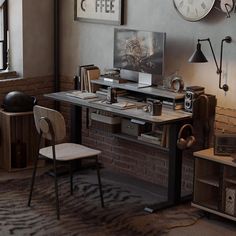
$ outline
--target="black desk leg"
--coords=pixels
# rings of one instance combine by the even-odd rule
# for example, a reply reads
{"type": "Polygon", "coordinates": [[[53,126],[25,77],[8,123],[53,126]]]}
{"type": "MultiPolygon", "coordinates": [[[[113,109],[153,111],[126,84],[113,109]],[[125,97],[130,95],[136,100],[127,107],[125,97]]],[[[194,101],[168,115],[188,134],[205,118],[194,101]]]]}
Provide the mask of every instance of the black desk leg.
{"type": "MultiPolygon", "coordinates": [[[[78,106],[71,106],[71,142],[79,144],[83,143],[82,142],[82,108],[78,106]]],[[[81,169],[81,160],[77,160],[73,162],[74,168],[74,170],[78,170],[81,169]]]]}
{"type": "Polygon", "coordinates": [[[145,211],[152,213],[158,210],[163,209],[174,206],[181,202],[181,191],[182,169],[182,151],[177,148],[177,144],[178,134],[181,124],[172,124],[170,125],[169,134],[169,160],[168,181],[168,187],[167,200],[154,205],[145,207],[145,211]]]}
{"type": "Polygon", "coordinates": [[[174,124],[170,126],[169,141],[169,145],[170,149],[169,154],[169,168],[168,173],[169,171],[168,178],[168,201],[169,203],[174,205],[180,202],[181,198],[181,190],[182,170],[182,152],[181,150],[177,148],[177,141],[178,137],[179,125],[175,124],[174,124]]]}
{"type": "Polygon", "coordinates": [[[82,142],[82,108],[78,106],[72,106],[71,109],[71,142],[81,144],[82,142]]]}

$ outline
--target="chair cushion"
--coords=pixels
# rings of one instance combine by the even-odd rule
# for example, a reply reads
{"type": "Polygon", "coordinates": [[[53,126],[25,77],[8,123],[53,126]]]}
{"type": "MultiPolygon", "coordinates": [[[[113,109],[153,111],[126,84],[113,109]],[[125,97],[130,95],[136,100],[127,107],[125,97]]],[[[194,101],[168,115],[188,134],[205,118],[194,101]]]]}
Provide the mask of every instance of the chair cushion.
{"type": "MultiPolygon", "coordinates": [[[[102,152],[101,151],[89,148],[85,146],[73,143],[61,143],[63,144],[59,144],[55,145],[56,155],[56,160],[63,161],[73,160],[76,159],[80,159],[88,157],[96,156],[100,154],[102,152]]],[[[44,156],[50,159],[53,159],[52,150],[52,146],[48,146],[50,147],[47,147],[40,149],[39,153],[44,156]]]]}

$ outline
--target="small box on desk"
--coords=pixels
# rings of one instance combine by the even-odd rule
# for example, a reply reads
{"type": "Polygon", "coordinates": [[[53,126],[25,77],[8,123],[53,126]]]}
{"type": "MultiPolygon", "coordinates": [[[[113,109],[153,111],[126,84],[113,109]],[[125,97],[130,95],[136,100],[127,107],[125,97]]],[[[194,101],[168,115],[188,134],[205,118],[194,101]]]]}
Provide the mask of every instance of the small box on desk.
{"type": "Polygon", "coordinates": [[[151,124],[138,120],[134,119],[129,120],[131,119],[122,118],[121,123],[121,133],[133,136],[138,136],[142,133],[146,132],[151,131],[152,128],[151,124]]]}
{"type": "Polygon", "coordinates": [[[110,116],[102,114],[100,114],[92,112],[90,117],[91,119],[91,126],[92,128],[102,130],[109,133],[115,133],[120,132],[120,130],[121,118],[119,117],[110,116]]]}

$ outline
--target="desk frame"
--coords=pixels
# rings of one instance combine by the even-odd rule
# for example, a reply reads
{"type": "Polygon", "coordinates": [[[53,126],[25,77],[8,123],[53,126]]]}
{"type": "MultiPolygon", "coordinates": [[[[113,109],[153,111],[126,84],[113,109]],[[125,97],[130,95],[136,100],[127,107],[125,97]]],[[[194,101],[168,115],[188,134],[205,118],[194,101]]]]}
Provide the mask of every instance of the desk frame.
{"type": "Polygon", "coordinates": [[[73,112],[76,117],[77,121],[73,123],[78,125],[74,128],[73,139],[72,141],[77,143],[81,142],[81,136],[77,132],[81,134],[82,108],[83,107],[112,112],[114,114],[125,117],[132,118],[140,119],[146,121],[159,124],[159,125],[166,124],[170,124],[169,147],[169,158],[168,181],[168,188],[167,201],[161,202],[157,204],[150,206],[145,207],[145,210],[152,213],[157,210],[173,206],[178,204],[182,201],[181,194],[182,167],[182,151],[177,148],[176,142],[178,137],[178,133],[181,126],[185,123],[192,123],[192,114],[185,112],[181,110],[176,111],[164,108],[161,116],[154,117],[141,111],[137,111],[137,109],[133,109],[121,110],[108,107],[86,100],[78,99],[78,98],[66,95],[66,92],[60,92],[56,93],[46,94],[45,97],[56,100],[62,102],[66,102],[70,104],[77,105],[73,112]]]}

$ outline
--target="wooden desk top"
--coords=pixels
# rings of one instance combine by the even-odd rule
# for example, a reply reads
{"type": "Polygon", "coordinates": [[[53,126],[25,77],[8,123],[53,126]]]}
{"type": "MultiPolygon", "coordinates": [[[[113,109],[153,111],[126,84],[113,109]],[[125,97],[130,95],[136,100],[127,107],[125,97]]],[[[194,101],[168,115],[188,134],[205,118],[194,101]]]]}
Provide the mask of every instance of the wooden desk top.
{"type": "Polygon", "coordinates": [[[212,148],[208,148],[210,149],[206,149],[198,151],[193,153],[195,157],[199,157],[207,160],[216,162],[227,165],[231,166],[236,167],[236,161],[232,161],[235,160],[230,156],[222,156],[214,155],[214,149],[212,148]]]}
{"type": "Polygon", "coordinates": [[[74,97],[68,95],[66,94],[70,91],[66,91],[64,92],[60,92],[48,94],[44,95],[45,97],[60,101],[67,102],[75,105],[87,107],[110,112],[119,115],[123,117],[134,118],[155,123],[163,124],[168,123],[173,123],[177,121],[181,121],[190,119],[192,118],[192,114],[184,111],[182,110],[173,110],[168,108],[162,107],[162,115],[160,116],[151,116],[150,113],[146,113],[141,109],[134,108],[122,110],[110,107],[94,102],[93,101],[95,100],[89,99],[85,100],[74,97]]]}
{"type": "Polygon", "coordinates": [[[2,109],[0,109],[0,113],[4,113],[3,114],[10,117],[12,116],[16,117],[14,116],[20,116],[33,115],[33,111],[21,112],[9,112],[5,111],[2,109]]]}

